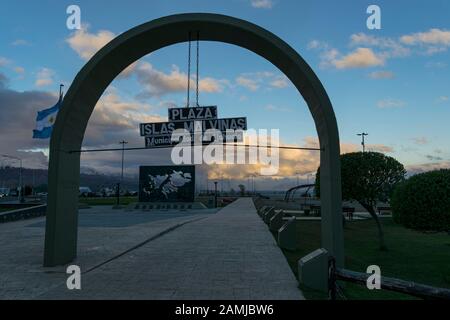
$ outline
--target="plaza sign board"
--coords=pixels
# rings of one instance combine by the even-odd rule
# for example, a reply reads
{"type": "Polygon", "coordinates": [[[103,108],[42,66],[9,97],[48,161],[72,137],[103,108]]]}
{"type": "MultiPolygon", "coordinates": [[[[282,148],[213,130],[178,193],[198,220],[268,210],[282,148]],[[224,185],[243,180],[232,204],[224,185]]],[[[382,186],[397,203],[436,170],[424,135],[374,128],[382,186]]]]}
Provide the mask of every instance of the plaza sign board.
{"type": "MultiPolygon", "coordinates": [[[[191,141],[194,141],[194,133],[198,133],[199,127],[202,134],[211,129],[214,129],[222,133],[223,142],[243,142],[243,131],[247,130],[247,120],[245,117],[233,118],[228,118],[218,119],[217,107],[213,106],[206,107],[182,108],[173,108],[169,109],[169,122],[147,123],[140,124],[140,135],[145,138],[145,143],[147,148],[166,146],[174,146],[181,141],[172,141],[172,134],[177,130],[184,130],[191,134],[191,141]]],[[[208,142],[215,141],[213,138],[208,142]]]]}
{"type": "MultiPolygon", "coordinates": [[[[190,121],[166,122],[151,123],[141,124],[140,126],[141,136],[147,137],[150,136],[158,136],[171,135],[174,131],[178,129],[182,129],[186,130],[192,134],[194,131],[194,123],[198,120],[194,120],[190,121]]],[[[225,133],[228,130],[247,130],[246,118],[229,118],[225,119],[214,119],[199,121],[202,125],[202,131],[205,131],[209,129],[215,129],[225,133]]]]}
{"type": "Polygon", "coordinates": [[[207,107],[179,108],[171,108],[168,110],[169,114],[169,122],[196,120],[217,119],[218,114],[216,106],[205,106],[207,107]]]}
{"type": "MultiPolygon", "coordinates": [[[[145,144],[146,148],[158,147],[167,146],[174,146],[180,143],[182,141],[177,141],[175,138],[172,142],[172,134],[167,135],[145,136],[145,144]]],[[[244,138],[243,135],[243,131],[239,130],[229,134],[225,133],[227,132],[222,133],[223,142],[230,142],[234,143],[238,142],[242,142],[244,138]]],[[[213,137],[208,141],[203,143],[213,142],[216,139],[213,137]]],[[[194,136],[192,133],[190,141],[194,141],[194,136]]]]}

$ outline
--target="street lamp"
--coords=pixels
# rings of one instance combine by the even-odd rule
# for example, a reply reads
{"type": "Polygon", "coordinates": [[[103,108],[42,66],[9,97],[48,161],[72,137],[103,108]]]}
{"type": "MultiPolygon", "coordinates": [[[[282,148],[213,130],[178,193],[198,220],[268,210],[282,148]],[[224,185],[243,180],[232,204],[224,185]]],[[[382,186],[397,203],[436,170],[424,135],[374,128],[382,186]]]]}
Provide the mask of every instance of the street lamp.
{"type": "Polygon", "coordinates": [[[356,135],[363,137],[362,138],[362,143],[361,143],[363,150],[363,154],[365,151],[365,136],[368,136],[368,133],[366,133],[362,132],[362,133],[356,135]]]}
{"type": "Polygon", "coordinates": [[[215,202],[214,200],[215,204],[215,208],[219,207],[218,206],[218,193],[217,188],[218,182],[216,181],[214,182],[215,188],[215,196],[214,194],[215,202]]]}
{"type": "Polygon", "coordinates": [[[13,156],[7,155],[0,155],[2,157],[20,161],[19,181],[19,200],[20,202],[24,202],[23,191],[23,186],[22,173],[23,163],[21,158],[13,156]]]}
{"type": "Polygon", "coordinates": [[[310,177],[313,177],[315,175],[312,173],[308,173],[307,176],[307,183],[309,186],[310,182],[310,177]]]}
{"type": "Polygon", "coordinates": [[[121,172],[121,179],[119,185],[118,183],[117,192],[117,205],[120,205],[120,190],[121,184],[123,184],[124,167],[124,163],[125,145],[129,143],[128,142],[124,140],[118,143],[121,144],[122,144],[122,155],[121,172]]]}

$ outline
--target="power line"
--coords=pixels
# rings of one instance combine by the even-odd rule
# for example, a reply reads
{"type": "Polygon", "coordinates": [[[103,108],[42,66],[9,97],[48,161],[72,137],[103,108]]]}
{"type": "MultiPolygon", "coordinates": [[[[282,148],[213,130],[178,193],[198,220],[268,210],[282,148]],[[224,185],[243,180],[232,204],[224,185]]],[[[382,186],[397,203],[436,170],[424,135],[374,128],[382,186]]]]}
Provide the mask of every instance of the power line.
{"type": "MultiPolygon", "coordinates": [[[[173,146],[155,146],[150,148],[144,147],[120,148],[96,149],[74,150],[66,151],[69,153],[84,153],[103,152],[126,151],[150,150],[153,149],[167,149],[175,147],[173,146]]],[[[237,144],[228,144],[224,143],[221,145],[228,146],[240,147],[251,148],[264,148],[268,149],[272,148],[274,149],[295,150],[318,151],[324,151],[324,148],[308,148],[304,147],[282,146],[271,146],[251,145],[245,144],[241,145],[237,144]]],[[[203,147],[211,144],[209,143],[203,143],[203,147]]]]}

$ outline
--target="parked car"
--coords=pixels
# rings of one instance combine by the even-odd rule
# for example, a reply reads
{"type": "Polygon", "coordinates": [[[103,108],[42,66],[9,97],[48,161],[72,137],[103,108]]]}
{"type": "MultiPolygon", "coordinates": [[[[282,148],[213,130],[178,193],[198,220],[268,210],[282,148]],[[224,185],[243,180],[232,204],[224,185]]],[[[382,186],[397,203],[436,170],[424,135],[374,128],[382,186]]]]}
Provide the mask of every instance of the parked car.
{"type": "Polygon", "coordinates": [[[89,187],[79,187],[79,196],[82,197],[92,197],[94,195],[92,191],[89,187]]]}

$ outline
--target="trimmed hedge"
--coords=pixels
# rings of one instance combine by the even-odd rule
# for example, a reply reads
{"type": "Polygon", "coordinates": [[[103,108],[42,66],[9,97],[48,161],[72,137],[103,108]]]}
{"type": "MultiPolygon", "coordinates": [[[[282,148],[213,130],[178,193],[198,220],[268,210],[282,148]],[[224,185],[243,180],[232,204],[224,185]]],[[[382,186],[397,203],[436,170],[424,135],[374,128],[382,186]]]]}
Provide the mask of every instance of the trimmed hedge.
{"type": "Polygon", "coordinates": [[[391,201],[391,205],[393,212],[393,217],[394,221],[408,228],[425,231],[450,231],[450,169],[442,169],[444,170],[432,171],[415,175],[398,185],[393,194],[391,201]]]}

